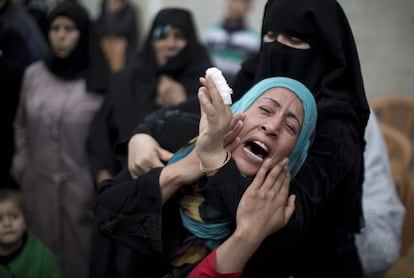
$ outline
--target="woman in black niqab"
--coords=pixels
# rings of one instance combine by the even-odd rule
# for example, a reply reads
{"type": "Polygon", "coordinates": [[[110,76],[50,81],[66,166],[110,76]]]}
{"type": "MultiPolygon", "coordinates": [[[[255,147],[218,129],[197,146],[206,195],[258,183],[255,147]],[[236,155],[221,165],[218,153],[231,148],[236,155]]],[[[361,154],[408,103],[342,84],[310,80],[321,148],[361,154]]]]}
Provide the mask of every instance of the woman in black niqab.
{"type": "Polygon", "coordinates": [[[260,52],[254,57],[243,64],[237,80],[233,83],[233,88],[237,94],[242,94],[255,83],[267,77],[274,76],[287,76],[298,80],[305,84],[314,94],[317,99],[325,97],[351,106],[351,110],[356,112],[360,132],[362,135],[369,115],[369,109],[365,93],[358,54],[351,28],[341,6],[334,0],[309,1],[303,0],[271,0],[266,2],[262,26],[262,37],[269,31],[278,34],[282,33],[310,43],[310,49],[297,49],[284,45],[276,40],[270,43],[262,42],[260,52]]]}
{"type": "Polygon", "coordinates": [[[282,265],[280,272],[297,277],[361,277],[362,271],[354,241],[354,234],[358,232],[363,222],[361,199],[362,199],[364,132],[369,114],[369,109],[364,89],[359,60],[355,43],[348,21],[340,5],[334,0],[269,0],[265,7],[262,30],[262,37],[269,31],[276,35],[283,34],[302,40],[310,44],[310,49],[298,49],[287,46],[277,41],[262,43],[259,54],[244,63],[232,86],[236,94],[236,99],[256,82],[270,76],[287,76],[301,81],[314,93],[318,108],[318,119],[314,142],[310,148],[308,157],[302,169],[292,182],[291,191],[297,196],[296,211],[288,226],[271,240],[275,240],[274,245],[268,243],[266,249],[263,245],[249,263],[245,271],[246,277],[265,277],[279,273],[271,271],[274,260],[278,261],[278,267],[282,265]],[[272,254],[270,245],[280,251],[272,254]]]}

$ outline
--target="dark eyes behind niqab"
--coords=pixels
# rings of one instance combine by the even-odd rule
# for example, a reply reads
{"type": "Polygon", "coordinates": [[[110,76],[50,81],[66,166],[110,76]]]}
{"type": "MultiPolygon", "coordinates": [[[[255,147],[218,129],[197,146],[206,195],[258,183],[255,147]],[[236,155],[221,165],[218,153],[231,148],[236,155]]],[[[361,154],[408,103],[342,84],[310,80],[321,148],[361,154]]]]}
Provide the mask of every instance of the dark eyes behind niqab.
{"type": "Polygon", "coordinates": [[[364,89],[359,60],[353,35],[348,21],[340,5],[334,0],[320,0],[316,1],[302,0],[269,0],[265,7],[262,30],[262,36],[268,31],[272,31],[276,34],[282,33],[302,39],[311,44],[311,49],[301,50],[287,47],[277,42],[269,43],[262,43],[261,50],[258,56],[242,65],[246,71],[254,72],[256,82],[266,77],[273,76],[287,76],[298,80],[305,84],[315,95],[320,104],[322,100],[335,105],[327,105],[327,107],[344,106],[348,106],[349,109],[343,109],[350,117],[357,118],[358,126],[361,135],[363,136],[365,127],[369,114],[369,109],[364,89]]]}

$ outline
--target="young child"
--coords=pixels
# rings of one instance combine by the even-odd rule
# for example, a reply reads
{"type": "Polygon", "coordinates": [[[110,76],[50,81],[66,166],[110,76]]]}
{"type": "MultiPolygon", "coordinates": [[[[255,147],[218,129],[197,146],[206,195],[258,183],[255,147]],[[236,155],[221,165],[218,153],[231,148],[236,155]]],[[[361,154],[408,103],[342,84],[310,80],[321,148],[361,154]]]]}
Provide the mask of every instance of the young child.
{"type": "Polygon", "coordinates": [[[0,188],[0,277],[5,278],[9,277],[28,278],[38,277],[53,278],[62,277],[60,269],[52,253],[28,230],[25,211],[20,192],[15,189],[0,188]]]}

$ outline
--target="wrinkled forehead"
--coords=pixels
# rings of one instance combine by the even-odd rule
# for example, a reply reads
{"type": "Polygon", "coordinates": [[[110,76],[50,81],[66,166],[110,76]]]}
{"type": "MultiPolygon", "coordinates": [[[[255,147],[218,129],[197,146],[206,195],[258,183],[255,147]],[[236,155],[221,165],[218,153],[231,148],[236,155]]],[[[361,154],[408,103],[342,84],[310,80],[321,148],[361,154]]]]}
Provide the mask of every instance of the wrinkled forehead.
{"type": "Polygon", "coordinates": [[[282,87],[274,87],[269,89],[256,99],[255,103],[258,104],[266,102],[277,102],[281,107],[288,108],[294,112],[303,114],[303,107],[301,99],[297,95],[297,94],[289,89],[282,87]]]}

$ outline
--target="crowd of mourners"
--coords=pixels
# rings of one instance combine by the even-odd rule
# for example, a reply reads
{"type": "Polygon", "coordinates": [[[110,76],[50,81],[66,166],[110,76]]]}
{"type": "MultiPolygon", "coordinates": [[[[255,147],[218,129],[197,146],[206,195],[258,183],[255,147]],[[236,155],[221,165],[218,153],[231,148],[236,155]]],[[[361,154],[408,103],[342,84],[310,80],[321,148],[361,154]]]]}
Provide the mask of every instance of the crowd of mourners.
{"type": "Polygon", "coordinates": [[[198,31],[194,11],[181,6],[162,7],[152,18],[148,30],[141,30],[142,16],[147,12],[129,0],[102,0],[98,18],[92,18],[82,2],[75,0],[0,0],[0,69],[2,142],[0,164],[0,277],[128,278],[133,277],[307,277],[383,277],[399,255],[402,224],[405,210],[397,195],[380,129],[367,101],[357,48],[346,14],[336,0],[266,0],[260,30],[255,30],[248,24],[248,13],[255,4],[254,0],[226,0],[221,21],[198,31]],[[223,103],[218,86],[205,71],[213,66],[220,69],[232,91],[230,105],[223,103]]]}

